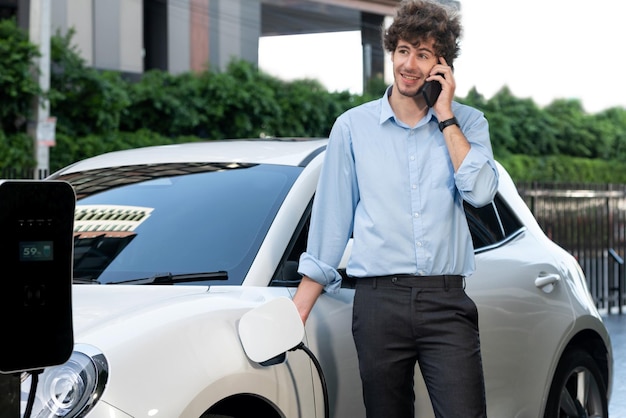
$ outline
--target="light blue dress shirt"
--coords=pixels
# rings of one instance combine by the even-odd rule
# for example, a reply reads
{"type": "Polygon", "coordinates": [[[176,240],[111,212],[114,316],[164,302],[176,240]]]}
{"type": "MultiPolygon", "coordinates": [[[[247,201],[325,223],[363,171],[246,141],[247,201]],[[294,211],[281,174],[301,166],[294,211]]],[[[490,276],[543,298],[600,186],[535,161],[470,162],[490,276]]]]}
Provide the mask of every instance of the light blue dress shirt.
{"type": "Polygon", "coordinates": [[[492,152],[487,121],[482,112],[454,101],[452,108],[463,132],[472,148],[455,174],[445,142],[432,109],[413,128],[397,119],[392,110],[386,93],[382,98],[350,109],[338,117],[331,131],[313,207],[307,250],[300,258],[299,272],[322,284],[329,293],[339,291],[342,276],[336,271],[349,239],[353,236],[352,250],[346,271],[349,276],[364,277],[398,274],[431,275],[452,274],[470,276],[475,268],[473,246],[462,203],[462,199],[479,208],[492,201],[497,189],[498,175],[492,152]]]}

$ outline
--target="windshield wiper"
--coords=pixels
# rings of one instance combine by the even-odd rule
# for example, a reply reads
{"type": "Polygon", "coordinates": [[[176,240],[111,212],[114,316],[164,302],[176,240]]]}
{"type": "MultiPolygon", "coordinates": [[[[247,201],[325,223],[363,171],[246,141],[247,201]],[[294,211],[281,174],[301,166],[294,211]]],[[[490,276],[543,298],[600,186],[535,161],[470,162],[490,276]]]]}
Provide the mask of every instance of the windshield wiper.
{"type": "Polygon", "coordinates": [[[151,284],[166,285],[207,280],[228,280],[228,273],[225,271],[216,271],[214,272],[206,272],[194,273],[176,274],[168,273],[155,275],[151,277],[132,279],[114,282],[107,282],[106,284],[111,285],[124,284],[147,285],[151,284]]]}
{"type": "Polygon", "coordinates": [[[72,282],[72,284],[100,284],[100,283],[95,277],[91,276],[86,276],[88,277],[73,277],[72,282]]]}

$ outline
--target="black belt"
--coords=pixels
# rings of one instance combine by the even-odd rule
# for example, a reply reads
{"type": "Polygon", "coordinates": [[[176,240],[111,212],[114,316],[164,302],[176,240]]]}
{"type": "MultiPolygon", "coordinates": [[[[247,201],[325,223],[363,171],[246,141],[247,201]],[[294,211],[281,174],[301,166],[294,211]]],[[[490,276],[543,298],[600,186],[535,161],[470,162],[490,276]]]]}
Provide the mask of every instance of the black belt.
{"type": "Polygon", "coordinates": [[[465,282],[464,277],[460,275],[431,275],[427,276],[417,275],[402,274],[398,275],[375,276],[371,277],[356,278],[356,284],[372,285],[372,287],[385,286],[396,286],[418,288],[465,288],[465,282]]]}

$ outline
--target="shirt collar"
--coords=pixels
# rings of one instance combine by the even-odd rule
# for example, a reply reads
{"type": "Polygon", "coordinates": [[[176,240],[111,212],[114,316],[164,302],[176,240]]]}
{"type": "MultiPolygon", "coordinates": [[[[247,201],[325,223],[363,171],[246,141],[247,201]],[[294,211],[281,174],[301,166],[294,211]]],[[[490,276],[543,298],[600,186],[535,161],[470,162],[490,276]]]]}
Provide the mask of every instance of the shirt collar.
{"type": "MultiPolygon", "coordinates": [[[[396,120],[395,114],[392,109],[389,102],[389,97],[392,91],[393,85],[390,85],[386,90],[381,100],[381,109],[379,123],[381,125],[391,118],[396,124],[402,123],[397,119],[396,120]]],[[[432,108],[430,108],[424,119],[418,123],[418,126],[427,123],[423,121],[425,120],[429,122],[435,121],[433,122],[438,123],[437,119],[432,108]]]]}
{"type": "Polygon", "coordinates": [[[383,96],[380,100],[381,100],[381,110],[379,123],[382,125],[385,122],[390,119],[396,120],[395,115],[389,103],[389,97],[391,93],[392,85],[387,87],[387,88],[383,96]]]}

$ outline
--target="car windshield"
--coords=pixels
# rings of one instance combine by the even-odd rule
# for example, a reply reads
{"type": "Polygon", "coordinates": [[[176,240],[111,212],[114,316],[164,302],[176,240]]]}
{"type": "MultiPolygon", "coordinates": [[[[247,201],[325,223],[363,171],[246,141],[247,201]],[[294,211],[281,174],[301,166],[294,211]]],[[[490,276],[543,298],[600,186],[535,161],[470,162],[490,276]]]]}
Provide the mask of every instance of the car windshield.
{"type": "Polygon", "coordinates": [[[236,164],[166,164],[111,168],[58,176],[53,179],[67,181],[74,186],[77,197],[74,231],[74,282],[79,283],[147,283],[139,279],[159,278],[158,283],[179,283],[175,278],[183,276],[185,284],[241,284],[282,202],[302,168],[274,165],[236,164]]]}

